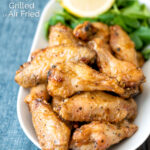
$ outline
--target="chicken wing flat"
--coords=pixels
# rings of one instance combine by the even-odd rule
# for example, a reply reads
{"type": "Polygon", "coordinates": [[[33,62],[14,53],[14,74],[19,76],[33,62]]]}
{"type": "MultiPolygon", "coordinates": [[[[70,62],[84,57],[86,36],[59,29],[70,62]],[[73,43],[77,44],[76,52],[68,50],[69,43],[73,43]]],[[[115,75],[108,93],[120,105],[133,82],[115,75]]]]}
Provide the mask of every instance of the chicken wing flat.
{"type": "Polygon", "coordinates": [[[95,52],[86,47],[80,46],[56,46],[58,47],[47,48],[43,50],[39,51],[35,54],[32,56],[34,56],[32,60],[30,62],[23,64],[20,68],[16,73],[15,80],[18,84],[26,88],[35,86],[36,85],[40,83],[46,83],[47,81],[47,77],[49,69],[55,67],[55,64],[59,62],[60,63],[64,63],[68,61],[80,61],[86,63],[93,62],[95,58],[95,52]]]}
{"type": "Polygon", "coordinates": [[[77,92],[84,91],[92,91],[96,90],[109,91],[116,93],[120,95],[124,95],[125,93],[124,89],[120,87],[119,86],[117,81],[115,80],[117,79],[110,78],[106,75],[98,72],[90,67],[83,63],[78,63],[68,62],[67,65],[59,64],[54,68],[52,68],[49,72],[48,82],[48,86],[47,88],[50,95],[55,96],[66,98],[72,95],[77,92]]]}
{"type": "Polygon", "coordinates": [[[93,122],[89,124],[81,126],[80,128],[76,129],[74,133],[73,134],[71,143],[70,148],[71,146],[72,150],[105,150],[110,147],[110,146],[120,142],[120,141],[133,135],[137,130],[137,126],[133,124],[129,123],[125,121],[121,124],[116,125],[108,123],[101,123],[97,121],[98,122],[93,122]]]}
{"type": "Polygon", "coordinates": [[[30,111],[32,115],[32,119],[33,125],[35,129],[38,139],[39,142],[42,149],[43,150],[68,150],[68,144],[70,137],[70,128],[63,122],[59,119],[53,111],[51,107],[46,101],[47,99],[48,101],[48,96],[47,92],[46,87],[45,85],[40,85],[31,89],[31,93],[25,98],[25,102],[28,104],[30,111]]]}
{"type": "Polygon", "coordinates": [[[52,47],[50,46],[63,45],[83,45],[83,42],[82,42],[73,36],[73,32],[72,29],[66,26],[61,24],[56,24],[58,25],[51,26],[50,30],[49,39],[49,46],[52,47]]]}
{"type": "MultiPolygon", "coordinates": [[[[96,32],[90,39],[89,37],[89,46],[96,51],[98,57],[97,58],[97,64],[100,69],[101,72],[105,73],[109,76],[111,77],[115,77],[120,83],[122,85],[126,87],[135,87],[140,85],[144,80],[145,79],[143,73],[141,69],[136,67],[135,65],[129,62],[120,60],[115,58],[111,53],[111,51],[110,47],[108,43],[108,39],[109,32],[108,28],[105,27],[107,26],[100,23],[94,23],[90,25],[93,27],[91,28],[97,28],[93,31],[97,30],[97,34],[96,32]],[[104,31],[106,31],[106,34],[104,34],[104,31]],[[104,28],[103,30],[101,29],[104,28]],[[102,36],[99,36],[100,35],[102,36]]],[[[83,24],[81,25],[80,25],[80,29],[81,30],[77,31],[78,27],[74,30],[74,34],[76,37],[76,32],[82,31],[81,27],[86,28],[86,25],[90,26],[87,24],[83,24]]],[[[82,32],[81,33],[81,34],[78,33],[78,37],[79,39],[79,34],[82,38],[82,32]]],[[[92,30],[90,29],[89,29],[90,31],[92,30]]],[[[88,32],[87,34],[89,34],[88,32]]],[[[135,56],[136,58],[136,55],[135,56]]]]}
{"type": "Polygon", "coordinates": [[[125,100],[119,97],[113,96],[109,94],[102,92],[98,91],[95,91],[91,92],[85,92],[75,95],[70,98],[65,99],[63,100],[59,100],[61,99],[55,97],[53,100],[53,109],[64,119],[70,121],[81,121],[79,122],[88,121],[101,121],[114,122],[116,123],[121,121],[126,118],[126,119],[130,119],[130,120],[135,118],[137,113],[137,106],[134,100],[133,99],[127,100],[125,100]]]}
{"type": "Polygon", "coordinates": [[[137,58],[136,53],[135,46],[133,42],[128,35],[120,26],[116,25],[110,27],[110,44],[114,53],[115,53],[117,58],[131,63],[137,66],[138,66],[137,58]]]}

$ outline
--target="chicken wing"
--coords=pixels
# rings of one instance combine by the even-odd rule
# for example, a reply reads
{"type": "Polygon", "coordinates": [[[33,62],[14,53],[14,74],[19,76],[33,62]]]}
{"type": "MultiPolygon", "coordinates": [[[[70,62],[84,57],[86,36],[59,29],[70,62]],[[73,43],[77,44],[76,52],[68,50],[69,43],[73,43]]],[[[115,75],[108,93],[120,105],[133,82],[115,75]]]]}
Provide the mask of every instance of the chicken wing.
{"type": "Polygon", "coordinates": [[[55,67],[56,63],[64,63],[68,61],[73,61],[75,62],[80,61],[86,63],[93,62],[95,58],[95,52],[86,47],[82,46],[56,46],[58,47],[47,48],[43,50],[39,51],[35,54],[33,55],[34,57],[34,59],[27,63],[26,63],[20,67],[20,69],[16,72],[15,81],[20,85],[26,88],[35,86],[36,85],[40,83],[46,83],[47,81],[47,77],[49,69],[55,67]]]}
{"type": "Polygon", "coordinates": [[[62,100],[58,98],[57,97],[53,98],[53,109],[64,119],[70,121],[81,121],[79,122],[88,121],[101,121],[114,122],[116,123],[121,121],[126,118],[127,119],[133,119],[136,117],[137,111],[137,106],[134,100],[133,99],[127,100],[125,100],[119,97],[113,96],[109,94],[102,92],[98,91],[95,91],[91,92],[85,92],[75,95],[70,98],[69,98],[62,100]]]}
{"type": "Polygon", "coordinates": [[[33,125],[35,129],[38,139],[39,142],[42,149],[43,150],[68,150],[68,145],[70,137],[70,129],[64,122],[59,119],[53,111],[51,107],[46,101],[48,98],[47,91],[45,85],[40,85],[31,89],[31,93],[25,98],[25,102],[28,104],[30,111],[32,115],[32,119],[33,125]]]}
{"type": "MultiPolygon", "coordinates": [[[[109,32],[105,26],[107,25],[103,25],[100,23],[94,23],[90,25],[94,27],[91,28],[96,28],[97,32],[95,35],[90,38],[89,39],[89,46],[96,51],[98,57],[97,58],[97,64],[100,69],[100,71],[107,74],[108,76],[116,78],[120,83],[122,86],[127,87],[135,87],[140,85],[144,80],[145,79],[143,73],[141,69],[136,67],[135,65],[131,63],[126,61],[122,61],[117,59],[111,54],[111,50],[108,43],[108,34],[109,32]],[[106,29],[106,36],[103,31],[102,33],[103,30],[105,31],[106,29]],[[104,29],[102,30],[103,27],[104,29]],[[100,35],[102,36],[99,36],[100,35]]],[[[78,27],[74,30],[74,34],[76,37],[76,35],[75,31],[78,32],[81,30],[77,31],[78,27]]],[[[86,24],[82,24],[82,27],[85,28],[86,24]]],[[[79,35],[82,36],[82,33],[79,35]]],[[[90,29],[89,29],[90,31],[92,30],[90,29]]],[[[81,28],[81,24],[80,27],[81,28]]],[[[89,34],[88,32],[87,34],[89,34]]]]}
{"type": "Polygon", "coordinates": [[[59,64],[54,68],[52,68],[49,72],[48,82],[48,86],[47,88],[50,95],[55,96],[66,98],[72,95],[77,92],[84,91],[92,91],[96,90],[109,91],[116,93],[123,96],[125,95],[125,92],[123,88],[119,87],[118,82],[115,80],[117,79],[109,78],[107,75],[100,73],[83,63],[76,63],[68,62],[67,65],[59,64]]]}
{"type": "Polygon", "coordinates": [[[73,134],[70,147],[73,150],[105,150],[110,147],[110,146],[120,142],[120,141],[133,135],[137,130],[137,126],[133,124],[129,123],[125,121],[121,124],[113,125],[115,124],[105,123],[101,123],[97,121],[98,122],[93,122],[89,124],[81,126],[80,128],[76,129],[74,133],[73,134]]]}
{"type": "Polygon", "coordinates": [[[83,42],[82,42],[73,36],[73,32],[72,29],[66,26],[61,24],[56,24],[58,25],[51,26],[50,30],[49,39],[49,46],[52,47],[50,46],[63,45],[83,45],[83,42]]]}
{"type": "Polygon", "coordinates": [[[110,45],[117,58],[131,63],[137,66],[138,66],[137,58],[136,53],[135,46],[133,42],[128,35],[120,26],[116,25],[110,27],[110,45]]]}

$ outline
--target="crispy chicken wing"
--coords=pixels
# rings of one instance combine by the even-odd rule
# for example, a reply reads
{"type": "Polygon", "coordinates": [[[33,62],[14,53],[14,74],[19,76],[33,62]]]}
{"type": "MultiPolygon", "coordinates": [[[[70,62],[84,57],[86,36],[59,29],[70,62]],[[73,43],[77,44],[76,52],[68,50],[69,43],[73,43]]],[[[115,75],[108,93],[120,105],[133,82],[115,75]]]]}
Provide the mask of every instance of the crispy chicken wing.
{"type": "Polygon", "coordinates": [[[49,46],[52,47],[50,46],[63,45],[83,45],[83,42],[82,42],[73,36],[73,32],[72,29],[66,26],[61,24],[58,24],[54,26],[51,26],[50,30],[49,39],[49,46]]]}
{"type": "Polygon", "coordinates": [[[133,42],[128,35],[120,26],[116,25],[110,27],[110,44],[114,53],[115,53],[117,58],[131,63],[137,66],[138,66],[137,58],[136,53],[135,46],[133,42]]]}
{"type": "Polygon", "coordinates": [[[72,150],[105,150],[110,147],[110,146],[120,142],[120,141],[133,135],[137,130],[137,126],[133,124],[129,123],[125,121],[123,123],[115,125],[114,124],[106,123],[101,123],[97,121],[86,125],[84,125],[77,129],[75,131],[73,134],[71,143],[70,148],[72,148],[72,150]]]}
{"type": "MultiPolygon", "coordinates": [[[[144,80],[145,79],[143,73],[141,69],[136,67],[135,65],[131,63],[126,61],[122,61],[115,58],[111,53],[111,51],[108,43],[107,43],[109,32],[107,28],[105,26],[107,25],[103,25],[100,23],[95,23],[91,24],[92,28],[96,28],[97,32],[90,38],[89,39],[89,46],[96,51],[98,57],[97,58],[97,64],[100,69],[101,72],[105,73],[109,76],[114,77],[119,81],[122,86],[129,87],[135,87],[140,85],[144,80]],[[107,30],[106,31],[107,34],[105,35],[103,31],[107,30]],[[102,27],[103,28],[105,29],[102,30],[102,27]],[[100,35],[102,36],[99,36],[100,35]]],[[[74,34],[76,37],[76,32],[78,32],[81,31],[81,26],[82,26],[84,29],[87,24],[84,24],[80,25],[80,30],[78,31],[77,30],[78,28],[78,27],[74,30],[74,34]]],[[[82,36],[82,32],[80,34],[81,38],[82,36]]],[[[92,30],[90,29],[89,29],[90,31],[92,30]]],[[[89,34],[88,32],[87,34],[89,34]]],[[[95,33],[95,30],[94,31],[95,33]]]]}
{"type": "Polygon", "coordinates": [[[119,97],[113,96],[109,94],[102,92],[98,91],[95,91],[91,92],[85,92],[75,95],[70,98],[69,98],[62,100],[58,98],[57,97],[53,98],[53,109],[64,119],[70,121],[81,121],[79,122],[88,121],[101,121],[114,122],[116,123],[121,121],[126,118],[127,119],[133,119],[136,117],[137,111],[137,107],[135,102],[133,99],[127,100],[125,100],[119,97]]]}
{"type": "Polygon", "coordinates": [[[47,48],[45,49],[33,54],[34,57],[33,58],[30,62],[23,64],[20,68],[16,73],[15,80],[18,84],[26,88],[35,86],[36,85],[40,83],[44,83],[47,82],[47,78],[48,72],[51,68],[55,67],[55,64],[59,62],[60,63],[64,63],[68,61],[72,61],[76,62],[78,61],[86,63],[93,62],[95,58],[95,52],[86,47],[82,46],[56,46],[58,47],[47,48]]]}
{"type": "Polygon", "coordinates": [[[59,96],[65,98],[66,98],[72,95],[77,92],[84,91],[92,91],[96,90],[109,91],[114,92],[120,95],[124,95],[125,93],[123,92],[125,92],[123,88],[119,87],[118,82],[115,80],[117,79],[109,78],[107,75],[100,73],[83,63],[76,63],[68,62],[67,65],[59,64],[54,68],[52,68],[49,72],[48,82],[48,86],[47,88],[50,95],[55,96],[59,96]]]}
{"type": "Polygon", "coordinates": [[[45,100],[48,100],[48,96],[47,91],[45,85],[40,85],[31,89],[31,93],[25,98],[25,102],[28,104],[30,111],[32,115],[32,121],[42,150],[68,150],[68,145],[70,137],[70,128],[63,122],[59,119],[53,111],[51,107],[45,100]]]}

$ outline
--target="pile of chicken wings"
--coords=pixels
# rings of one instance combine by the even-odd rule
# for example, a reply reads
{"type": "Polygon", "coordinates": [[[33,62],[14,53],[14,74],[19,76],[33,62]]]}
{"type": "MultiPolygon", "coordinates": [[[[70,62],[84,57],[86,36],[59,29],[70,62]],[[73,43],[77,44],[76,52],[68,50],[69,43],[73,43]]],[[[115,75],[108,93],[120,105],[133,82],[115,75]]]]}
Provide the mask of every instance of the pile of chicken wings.
{"type": "Polygon", "coordinates": [[[51,26],[49,34],[49,44],[48,48],[37,50],[31,54],[31,61],[23,64],[16,73],[15,80],[18,84],[25,88],[31,88],[29,95],[26,96],[25,101],[27,104],[32,115],[32,121],[42,150],[66,150],[70,149],[75,150],[104,150],[126,138],[132,136],[137,130],[137,126],[133,122],[137,114],[137,106],[134,97],[142,92],[142,83],[146,80],[141,69],[144,62],[142,55],[136,52],[134,44],[124,30],[117,25],[108,27],[107,25],[99,22],[92,23],[88,22],[85,22],[79,25],[73,30],[66,26],[61,24],[51,26]]]}

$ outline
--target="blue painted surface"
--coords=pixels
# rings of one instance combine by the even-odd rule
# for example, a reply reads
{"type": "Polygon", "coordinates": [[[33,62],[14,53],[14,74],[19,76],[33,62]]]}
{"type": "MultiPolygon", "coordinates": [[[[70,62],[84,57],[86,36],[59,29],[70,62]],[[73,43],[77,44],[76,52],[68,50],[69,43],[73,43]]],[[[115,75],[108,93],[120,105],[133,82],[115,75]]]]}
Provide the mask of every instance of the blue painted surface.
{"type": "Polygon", "coordinates": [[[10,9],[9,6],[10,2],[17,3],[17,2],[30,3],[34,3],[34,9],[28,9],[25,11],[35,12],[40,11],[40,15],[48,0],[0,0],[0,150],[37,150],[38,148],[32,144],[30,140],[26,136],[23,132],[18,121],[16,109],[17,100],[17,96],[19,87],[14,80],[15,72],[19,67],[22,64],[26,61],[32,44],[33,39],[37,26],[40,17],[30,17],[20,16],[20,12],[23,8],[14,9],[10,9]],[[12,10],[13,11],[18,11],[19,13],[18,17],[12,16],[8,16],[10,17],[3,16],[3,12],[7,13],[12,10]]]}

